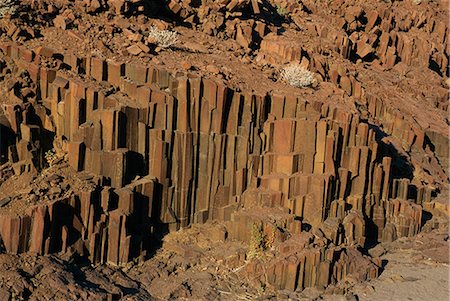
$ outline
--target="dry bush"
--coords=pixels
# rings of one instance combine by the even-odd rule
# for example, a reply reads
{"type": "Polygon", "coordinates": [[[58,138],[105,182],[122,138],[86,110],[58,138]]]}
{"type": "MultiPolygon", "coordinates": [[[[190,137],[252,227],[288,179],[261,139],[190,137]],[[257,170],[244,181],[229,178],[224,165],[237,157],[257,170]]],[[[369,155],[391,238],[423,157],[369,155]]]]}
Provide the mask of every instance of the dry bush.
{"type": "Polygon", "coordinates": [[[155,42],[159,47],[164,48],[168,48],[177,43],[179,34],[177,32],[168,30],[161,30],[154,26],[150,27],[149,39],[155,42]]]}
{"type": "Polygon", "coordinates": [[[261,223],[253,223],[251,226],[251,235],[250,239],[249,248],[247,255],[249,259],[260,257],[265,249],[265,245],[266,237],[263,230],[263,224],[261,223]]]}
{"type": "Polygon", "coordinates": [[[15,0],[0,0],[0,18],[2,18],[7,15],[11,15],[15,13],[17,8],[17,1],[15,0]]]}
{"type": "Polygon", "coordinates": [[[283,16],[283,17],[287,15],[288,13],[287,9],[281,6],[281,4],[276,4],[277,13],[281,16],[283,16]]]}
{"type": "Polygon", "coordinates": [[[45,152],[44,156],[46,160],[49,167],[52,167],[57,160],[58,158],[56,154],[54,149],[52,149],[45,152]]]}
{"type": "Polygon", "coordinates": [[[302,66],[298,64],[293,64],[286,67],[281,71],[281,75],[282,79],[291,85],[295,87],[305,87],[310,86],[313,82],[314,80],[313,73],[308,70],[302,66]]]}

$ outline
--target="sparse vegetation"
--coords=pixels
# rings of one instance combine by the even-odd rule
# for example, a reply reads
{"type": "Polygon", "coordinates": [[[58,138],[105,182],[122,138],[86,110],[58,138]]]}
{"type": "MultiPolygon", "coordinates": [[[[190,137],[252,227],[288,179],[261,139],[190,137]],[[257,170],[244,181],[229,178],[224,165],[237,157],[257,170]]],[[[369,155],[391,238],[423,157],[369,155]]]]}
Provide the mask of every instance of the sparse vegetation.
{"type": "Polygon", "coordinates": [[[149,39],[155,42],[159,47],[164,48],[168,48],[172,46],[176,43],[177,43],[179,34],[175,31],[167,30],[162,30],[156,27],[157,26],[153,26],[150,28],[149,39]]]}
{"type": "Polygon", "coordinates": [[[251,235],[248,253],[247,254],[250,259],[255,258],[261,255],[261,254],[265,249],[266,245],[265,240],[266,242],[266,237],[263,230],[263,224],[261,223],[253,223],[251,229],[251,235]]]}
{"type": "Polygon", "coordinates": [[[266,284],[264,282],[260,282],[259,285],[258,291],[261,293],[264,293],[266,290],[266,284]]]}
{"type": "Polygon", "coordinates": [[[48,151],[44,154],[44,156],[47,162],[50,167],[56,162],[57,158],[56,154],[54,149],[52,149],[48,151]]]}
{"type": "Polygon", "coordinates": [[[314,80],[313,73],[308,70],[302,66],[298,64],[293,64],[284,68],[281,72],[281,78],[289,84],[295,87],[299,87],[300,88],[310,86],[313,82],[314,80]]]}
{"type": "Polygon", "coordinates": [[[279,15],[283,17],[287,15],[287,11],[286,8],[282,7],[281,4],[277,3],[279,4],[276,4],[277,12],[279,15]]]}
{"type": "Polygon", "coordinates": [[[263,257],[263,252],[269,250],[273,251],[275,246],[276,237],[276,233],[278,228],[278,224],[272,224],[268,233],[267,232],[267,227],[265,231],[264,223],[260,222],[256,222],[251,225],[251,234],[248,251],[247,255],[249,259],[255,258],[259,258],[263,257]]]}
{"type": "Polygon", "coordinates": [[[15,0],[0,0],[0,18],[2,18],[7,15],[12,15],[16,12],[17,8],[17,1],[15,0]]]}

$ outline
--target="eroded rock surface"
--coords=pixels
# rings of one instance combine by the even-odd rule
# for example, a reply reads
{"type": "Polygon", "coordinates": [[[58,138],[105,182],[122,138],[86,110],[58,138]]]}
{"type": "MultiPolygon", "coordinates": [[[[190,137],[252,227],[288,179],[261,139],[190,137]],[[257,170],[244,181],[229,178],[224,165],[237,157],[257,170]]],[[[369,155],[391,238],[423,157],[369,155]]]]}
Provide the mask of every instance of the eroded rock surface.
{"type": "Polygon", "coordinates": [[[377,278],[383,270],[385,246],[448,228],[448,29],[445,3],[413,3],[409,1],[369,4],[346,1],[319,2],[253,1],[42,1],[22,1],[15,13],[0,20],[0,105],[0,237],[8,280],[0,280],[6,298],[151,299],[213,299],[305,297],[351,293],[348,285],[377,278]],[[286,64],[297,62],[314,73],[314,85],[303,89],[291,87],[281,80],[280,71],[286,64]],[[146,37],[153,28],[177,30],[179,40],[169,49],[146,37]],[[35,282],[51,272],[34,268],[35,264],[52,267],[62,280],[41,288],[35,282]],[[33,260],[33,268],[20,270],[33,260]],[[74,285],[58,290],[65,282],[74,285]],[[45,297],[44,290],[55,292],[45,297]]]}

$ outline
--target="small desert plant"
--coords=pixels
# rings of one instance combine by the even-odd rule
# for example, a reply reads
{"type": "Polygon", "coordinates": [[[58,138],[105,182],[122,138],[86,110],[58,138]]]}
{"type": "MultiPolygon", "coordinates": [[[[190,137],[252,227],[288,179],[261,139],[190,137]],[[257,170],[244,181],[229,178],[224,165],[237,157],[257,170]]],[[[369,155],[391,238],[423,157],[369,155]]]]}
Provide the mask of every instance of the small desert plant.
{"type": "Polygon", "coordinates": [[[44,154],[44,156],[47,162],[50,167],[56,162],[57,158],[56,154],[54,149],[52,149],[48,151],[44,154]]]}
{"type": "Polygon", "coordinates": [[[149,35],[149,39],[154,41],[159,47],[164,48],[168,48],[175,44],[178,40],[178,38],[179,34],[177,32],[168,30],[161,30],[156,27],[157,26],[152,26],[150,29],[149,35]]]}
{"type": "Polygon", "coordinates": [[[15,13],[17,8],[17,1],[15,0],[0,0],[0,18],[2,18],[6,15],[11,15],[15,13]]]}
{"type": "Polygon", "coordinates": [[[293,64],[286,67],[281,71],[281,75],[282,79],[291,85],[295,87],[305,87],[310,86],[313,82],[314,80],[313,73],[308,70],[302,66],[298,64],[293,64]]]}
{"type": "Polygon", "coordinates": [[[277,11],[278,15],[283,16],[283,17],[287,15],[287,9],[281,6],[281,4],[276,4],[277,11]]]}
{"type": "Polygon", "coordinates": [[[260,282],[259,285],[258,290],[260,293],[264,293],[266,290],[266,284],[262,282],[260,282]]]}
{"type": "Polygon", "coordinates": [[[265,250],[265,246],[266,244],[265,242],[266,238],[263,230],[263,226],[262,223],[253,223],[251,229],[251,234],[249,247],[248,254],[247,254],[250,259],[257,257],[265,250]]]}

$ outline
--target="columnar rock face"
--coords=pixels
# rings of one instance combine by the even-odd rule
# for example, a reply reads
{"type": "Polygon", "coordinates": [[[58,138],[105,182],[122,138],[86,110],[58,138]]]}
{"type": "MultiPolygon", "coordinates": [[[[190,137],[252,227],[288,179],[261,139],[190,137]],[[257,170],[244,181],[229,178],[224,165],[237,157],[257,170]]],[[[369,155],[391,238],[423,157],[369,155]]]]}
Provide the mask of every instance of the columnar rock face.
{"type": "MultiPolygon", "coordinates": [[[[27,252],[41,254],[56,252],[74,252],[87,256],[94,263],[105,262],[120,265],[145,254],[164,233],[195,223],[217,220],[227,222],[228,238],[245,241],[251,240],[250,225],[262,222],[267,225],[280,223],[296,237],[289,239],[280,234],[277,242],[284,257],[269,264],[269,283],[278,288],[294,289],[337,282],[347,275],[360,273],[359,278],[376,277],[379,264],[361,255],[355,247],[417,234],[423,225],[422,207],[432,208],[432,188],[411,183],[392,167],[406,165],[401,156],[393,156],[391,147],[382,138],[387,133],[396,137],[420,154],[428,152],[425,138],[433,140],[440,155],[446,156],[445,138],[414,129],[385,110],[379,100],[368,98],[369,108],[393,125],[384,129],[336,106],[302,100],[292,95],[256,95],[234,91],[207,78],[178,76],[163,70],[136,64],[107,61],[94,57],[75,57],[43,47],[32,51],[14,44],[1,44],[5,73],[8,65],[27,70],[30,83],[29,94],[10,92],[10,101],[3,106],[4,115],[1,120],[1,160],[13,163],[18,174],[43,166],[45,152],[56,146],[67,152],[71,169],[97,176],[100,184],[94,189],[82,190],[69,198],[37,205],[21,215],[0,214],[0,233],[5,249],[12,253],[27,252]],[[278,210],[282,213],[267,220],[251,213],[257,208],[278,210]],[[304,249],[305,245],[315,242],[313,236],[303,236],[309,228],[315,229],[317,237],[313,249],[304,249]],[[335,247],[327,247],[326,241],[331,241],[335,247]],[[357,259],[355,265],[348,257],[357,259]]],[[[261,267],[256,264],[249,267],[249,273],[259,274],[261,267]]],[[[446,173],[441,173],[442,180],[448,180],[446,173]]]]}

